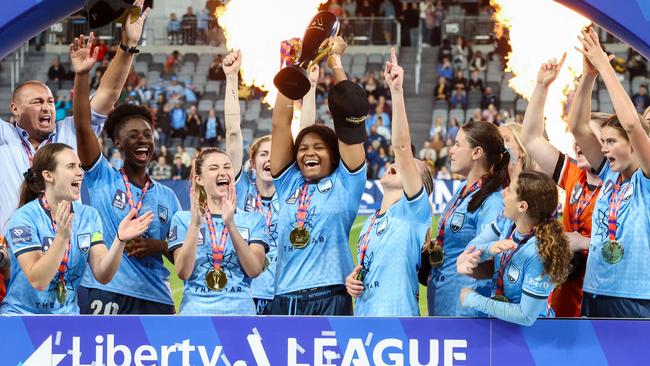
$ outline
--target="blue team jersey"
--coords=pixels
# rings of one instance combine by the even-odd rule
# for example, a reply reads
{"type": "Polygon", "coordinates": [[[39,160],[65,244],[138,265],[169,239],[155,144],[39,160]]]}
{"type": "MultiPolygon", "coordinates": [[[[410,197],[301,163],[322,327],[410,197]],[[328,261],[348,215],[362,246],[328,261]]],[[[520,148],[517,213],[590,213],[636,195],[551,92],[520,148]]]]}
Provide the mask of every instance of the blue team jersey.
{"type": "MultiPolygon", "coordinates": [[[[458,257],[464,250],[468,243],[493,222],[503,210],[503,199],[500,190],[487,197],[479,208],[473,212],[469,212],[467,207],[472,198],[478,191],[469,194],[456,209],[445,224],[443,245],[445,252],[445,258],[440,268],[432,268],[428,288],[428,301],[429,315],[442,316],[458,316],[475,317],[480,315],[474,309],[462,307],[460,300],[460,292],[463,287],[474,288],[481,294],[489,295],[490,287],[490,280],[476,280],[466,276],[462,276],[457,273],[456,262],[458,257]]],[[[441,217],[444,217],[464,188],[467,182],[463,182],[459,187],[445,209],[441,217]]],[[[435,232],[436,236],[439,228],[435,232]]],[[[440,220],[439,225],[443,222],[440,220]]]]}
{"type": "MultiPolygon", "coordinates": [[[[427,232],[431,224],[431,205],[426,192],[423,188],[414,198],[408,199],[404,196],[384,213],[376,218],[370,233],[370,237],[364,261],[364,290],[356,301],[355,310],[355,315],[362,316],[419,316],[418,294],[419,286],[417,273],[421,256],[421,249],[425,241],[427,232]]],[[[366,220],[360,233],[360,237],[357,245],[357,253],[359,253],[359,245],[367,232],[372,216],[366,220]]]]}
{"type": "MultiPolygon", "coordinates": [[[[136,259],[124,253],[119,269],[110,283],[103,285],[96,281],[89,271],[85,275],[82,281],[84,287],[100,289],[144,300],[173,305],[169,283],[169,272],[163,265],[162,254],[136,259]]],[[[119,225],[130,209],[126,195],[126,188],[121,174],[110,166],[104,157],[100,156],[94,166],[87,171],[84,180],[90,193],[90,205],[98,211],[103,219],[104,232],[108,243],[112,243],[119,225]]],[[[177,198],[171,189],[153,180],[146,194],[140,213],[151,211],[155,216],[147,231],[141,236],[155,240],[165,240],[169,231],[171,219],[176,212],[181,208],[177,198]]],[[[133,199],[136,203],[140,200],[142,189],[131,183],[131,190],[133,194],[133,199]]]]}
{"type": "Polygon", "coordinates": [[[630,180],[622,183],[621,190],[625,195],[618,211],[616,237],[623,247],[624,253],[621,260],[617,263],[611,264],[605,261],[601,251],[603,246],[609,244],[608,229],[609,203],[613,188],[620,174],[611,170],[606,162],[599,175],[603,182],[602,188],[598,196],[592,216],[592,233],[583,290],[593,294],[640,299],[650,299],[650,206],[647,201],[650,194],[650,179],[646,178],[640,169],[634,172],[630,180]]]}
{"type": "MultiPolygon", "coordinates": [[[[85,270],[89,251],[93,245],[104,244],[102,223],[98,214],[94,208],[73,201],[72,205],[74,214],[72,226],[68,267],[64,275],[67,292],[67,297],[63,305],[59,304],[56,296],[59,277],[58,271],[51,281],[47,291],[38,291],[33,288],[19,264],[17,258],[22,254],[37,250],[47,252],[56,235],[52,227],[50,217],[37,198],[15,211],[10,219],[5,236],[10,249],[11,269],[11,276],[7,294],[0,310],[1,314],[79,314],[76,292],[85,270]]],[[[89,268],[90,276],[93,274],[89,268]]]]}
{"type": "MultiPolygon", "coordinates": [[[[226,243],[221,266],[226,275],[228,280],[225,288],[219,291],[213,291],[208,288],[205,281],[206,274],[213,269],[212,245],[207,225],[204,221],[199,230],[199,236],[196,249],[194,269],[189,279],[185,281],[182,301],[180,307],[180,315],[255,315],[256,311],[250,288],[251,279],[244,272],[241,266],[229,235],[226,243]]],[[[266,239],[266,228],[263,216],[259,213],[238,211],[235,214],[235,222],[241,235],[250,244],[260,244],[268,251],[268,245],[266,239]]],[[[192,212],[186,211],[179,211],[172,219],[172,227],[168,239],[170,253],[182,246],[186,236],[192,212]]],[[[220,215],[213,215],[215,228],[218,241],[224,225],[220,215]]]]}
{"type": "Polygon", "coordinates": [[[284,294],[304,289],[344,284],[346,276],[353,271],[353,261],[349,246],[349,231],[356,217],[366,180],[366,164],[363,165],[353,172],[349,171],[341,160],[337,169],[330,175],[317,182],[309,183],[307,195],[312,197],[307,213],[305,227],[310,233],[310,242],[302,249],[295,249],[290,242],[290,232],[297,227],[297,215],[299,198],[305,179],[294,161],[282,174],[273,180],[281,203],[278,227],[278,263],[276,271],[276,294],[284,294]]]}
{"type": "MultiPolygon", "coordinates": [[[[525,241],[523,235],[516,231],[514,222],[500,215],[498,219],[480,233],[478,237],[471,241],[468,245],[476,245],[477,249],[483,249],[482,261],[489,257],[489,247],[498,240],[506,240],[511,238],[518,246],[507,265],[503,275],[504,296],[508,297],[509,303],[520,303],[522,294],[525,293],[532,298],[546,300],[552,291],[554,287],[549,275],[544,272],[544,267],[540,257],[536,243],[536,237],[532,236],[525,241]]],[[[491,296],[495,295],[497,278],[500,270],[502,257],[511,252],[501,253],[494,257],[494,268],[491,296]]],[[[538,315],[538,317],[553,317],[550,307],[538,315]]]]}
{"type": "MultiPolygon", "coordinates": [[[[275,277],[277,262],[278,221],[280,208],[277,191],[271,199],[262,197],[265,220],[269,207],[272,211],[272,217],[267,240],[269,246],[269,250],[266,256],[269,262],[268,268],[261,274],[252,281],[251,288],[253,298],[265,299],[269,300],[273,299],[275,292],[275,277]]],[[[254,181],[247,173],[242,170],[235,184],[237,195],[237,201],[238,208],[248,212],[258,212],[256,204],[258,192],[254,181]]]]}

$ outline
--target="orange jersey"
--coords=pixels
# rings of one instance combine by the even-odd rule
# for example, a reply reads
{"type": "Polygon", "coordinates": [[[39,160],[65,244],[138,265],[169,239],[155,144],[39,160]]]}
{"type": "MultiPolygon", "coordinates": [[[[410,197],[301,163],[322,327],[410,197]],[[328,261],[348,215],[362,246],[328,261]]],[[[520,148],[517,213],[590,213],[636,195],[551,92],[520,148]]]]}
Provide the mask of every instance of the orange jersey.
{"type": "MultiPolygon", "coordinates": [[[[587,173],[577,166],[576,162],[565,155],[560,153],[553,178],[558,186],[565,190],[564,212],[562,222],[564,232],[571,232],[576,231],[586,237],[591,237],[592,214],[600,186],[594,187],[587,184],[587,173]]],[[[586,264],[587,251],[575,253],[572,262],[572,270],[566,282],[554,290],[551,297],[551,305],[557,317],[579,317],[582,298],[582,287],[586,264]]]]}

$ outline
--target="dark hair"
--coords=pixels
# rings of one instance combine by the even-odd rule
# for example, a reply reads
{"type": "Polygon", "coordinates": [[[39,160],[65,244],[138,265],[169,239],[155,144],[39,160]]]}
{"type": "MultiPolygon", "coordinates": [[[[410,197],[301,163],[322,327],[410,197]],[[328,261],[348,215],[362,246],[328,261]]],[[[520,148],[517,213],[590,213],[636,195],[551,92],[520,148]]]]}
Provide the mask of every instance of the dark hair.
{"type": "Polygon", "coordinates": [[[523,171],[518,175],[517,198],[528,203],[527,215],[537,224],[535,234],[537,241],[537,249],[544,267],[544,272],[548,274],[556,286],[562,284],[568,276],[572,257],[568,241],[562,226],[554,217],[558,204],[558,194],[555,182],[544,174],[533,171],[523,171]]]}
{"type": "Polygon", "coordinates": [[[43,171],[54,171],[57,166],[57,155],[61,152],[67,149],[73,150],[70,146],[62,143],[51,143],[38,149],[33,159],[33,165],[24,175],[25,179],[21,185],[20,190],[20,195],[18,208],[37,198],[45,192],[45,182],[43,176],[43,171]]]}
{"type": "Polygon", "coordinates": [[[207,195],[203,187],[195,183],[195,178],[202,174],[202,166],[207,156],[214,154],[222,154],[226,156],[230,159],[230,157],[225,150],[219,148],[209,147],[201,150],[196,156],[193,161],[189,180],[191,187],[198,196],[200,210],[203,215],[205,213],[205,209],[207,202],[207,195]]]}
{"type": "Polygon", "coordinates": [[[152,130],[155,128],[154,118],[150,110],[146,107],[128,103],[122,103],[112,110],[108,115],[105,124],[104,129],[111,140],[115,140],[117,138],[119,130],[128,119],[135,118],[142,118],[151,126],[152,130]]]}
{"type": "MultiPolygon", "coordinates": [[[[305,128],[300,131],[295,140],[293,152],[294,160],[297,159],[298,148],[305,136],[310,133],[313,133],[317,135],[322,139],[329,150],[332,161],[332,171],[334,171],[338,166],[340,162],[340,154],[338,144],[338,139],[334,130],[324,125],[312,125],[305,128]]],[[[331,172],[327,173],[331,175],[331,172]]]]}
{"type": "Polygon", "coordinates": [[[49,87],[46,84],[41,81],[37,80],[27,80],[17,85],[14,89],[12,95],[12,101],[15,101],[19,91],[20,90],[24,87],[28,85],[38,85],[47,88],[49,91],[49,87]]]}
{"type": "Polygon", "coordinates": [[[466,124],[461,127],[465,134],[466,139],[472,148],[481,147],[484,152],[488,167],[488,173],[482,177],[482,186],[472,197],[468,205],[468,212],[475,212],[491,194],[505,187],[509,184],[508,166],[510,156],[505,147],[505,143],[497,127],[493,123],[478,121],[474,121],[466,124]]]}
{"type": "MultiPolygon", "coordinates": [[[[629,143],[629,138],[618,117],[616,114],[613,114],[601,122],[601,129],[605,127],[610,127],[616,129],[629,143]]],[[[650,129],[648,125],[643,116],[637,113],[639,121],[646,135],[648,135],[650,129]]]]}

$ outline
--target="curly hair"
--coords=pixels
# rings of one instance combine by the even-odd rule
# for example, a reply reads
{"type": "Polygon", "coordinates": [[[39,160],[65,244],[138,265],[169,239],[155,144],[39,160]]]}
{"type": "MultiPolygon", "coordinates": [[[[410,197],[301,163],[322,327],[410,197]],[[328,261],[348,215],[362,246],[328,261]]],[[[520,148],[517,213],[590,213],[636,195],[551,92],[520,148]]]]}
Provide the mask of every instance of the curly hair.
{"type": "Polygon", "coordinates": [[[555,182],[544,174],[532,171],[523,171],[518,175],[517,193],[518,199],[528,203],[527,215],[537,224],[535,235],[537,242],[537,249],[544,267],[544,272],[548,274],[556,287],[566,281],[570,270],[570,263],[572,256],[567,238],[560,223],[553,217],[558,205],[558,194],[555,182]]]}
{"type": "Polygon", "coordinates": [[[151,126],[152,130],[155,128],[155,120],[150,110],[146,107],[128,103],[123,103],[114,108],[108,115],[104,127],[104,129],[111,140],[115,140],[117,137],[120,129],[127,120],[131,118],[141,118],[147,122],[151,126]]]}

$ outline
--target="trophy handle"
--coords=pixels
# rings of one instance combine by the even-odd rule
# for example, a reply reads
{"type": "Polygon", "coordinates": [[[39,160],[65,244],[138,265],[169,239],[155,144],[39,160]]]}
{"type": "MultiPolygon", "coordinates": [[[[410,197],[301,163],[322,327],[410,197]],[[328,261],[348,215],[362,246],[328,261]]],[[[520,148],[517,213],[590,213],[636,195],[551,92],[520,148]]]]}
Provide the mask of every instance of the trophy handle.
{"type": "Polygon", "coordinates": [[[324,58],[328,55],[332,48],[332,46],[327,46],[319,51],[312,61],[310,61],[307,68],[307,72],[310,72],[312,67],[317,64],[324,58]]]}

